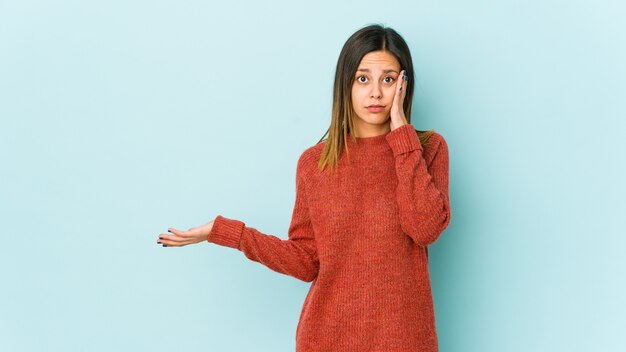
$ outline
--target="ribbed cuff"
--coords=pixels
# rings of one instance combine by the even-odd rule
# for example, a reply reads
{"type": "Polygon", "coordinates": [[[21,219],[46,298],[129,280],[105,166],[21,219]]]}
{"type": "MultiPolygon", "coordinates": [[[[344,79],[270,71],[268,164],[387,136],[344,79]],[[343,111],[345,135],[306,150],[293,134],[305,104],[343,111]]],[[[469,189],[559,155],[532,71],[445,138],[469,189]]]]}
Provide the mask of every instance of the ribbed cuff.
{"type": "Polygon", "coordinates": [[[207,237],[207,241],[215,244],[232,248],[239,249],[240,242],[245,224],[241,221],[224,217],[218,214],[213,223],[213,227],[207,237]]]}
{"type": "Polygon", "coordinates": [[[393,152],[394,156],[415,150],[423,150],[418,137],[417,132],[412,124],[407,123],[387,133],[385,137],[391,148],[393,152]]]}

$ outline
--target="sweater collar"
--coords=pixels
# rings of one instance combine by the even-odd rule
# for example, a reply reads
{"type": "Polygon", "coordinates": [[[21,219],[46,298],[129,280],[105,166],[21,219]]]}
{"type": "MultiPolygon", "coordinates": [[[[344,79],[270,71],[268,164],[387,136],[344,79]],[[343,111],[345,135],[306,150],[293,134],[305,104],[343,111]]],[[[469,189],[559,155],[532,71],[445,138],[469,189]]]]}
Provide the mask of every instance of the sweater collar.
{"type": "Polygon", "coordinates": [[[390,149],[390,147],[386,137],[389,132],[381,135],[366,137],[356,137],[354,142],[351,134],[347,134],[347,140],[348,148],[367,151],[382,150],[390,149]]]}

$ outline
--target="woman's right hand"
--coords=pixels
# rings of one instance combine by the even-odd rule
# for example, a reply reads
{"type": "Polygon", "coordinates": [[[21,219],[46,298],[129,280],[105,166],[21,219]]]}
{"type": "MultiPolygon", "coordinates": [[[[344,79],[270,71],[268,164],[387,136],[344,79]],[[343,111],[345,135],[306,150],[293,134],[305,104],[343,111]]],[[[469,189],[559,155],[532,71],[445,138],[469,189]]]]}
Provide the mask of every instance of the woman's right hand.
{"type": "Polygon", "coordinates": [[[178,247],[201,242],[206,241],[209,234],[213,226],[214,220],[213,220],[205,224],[197,227],[192,227],[185,231],[172,228],[168,228],[169,234],[160,234],[157,243],[162,243],[164,247],[178,247]]]}

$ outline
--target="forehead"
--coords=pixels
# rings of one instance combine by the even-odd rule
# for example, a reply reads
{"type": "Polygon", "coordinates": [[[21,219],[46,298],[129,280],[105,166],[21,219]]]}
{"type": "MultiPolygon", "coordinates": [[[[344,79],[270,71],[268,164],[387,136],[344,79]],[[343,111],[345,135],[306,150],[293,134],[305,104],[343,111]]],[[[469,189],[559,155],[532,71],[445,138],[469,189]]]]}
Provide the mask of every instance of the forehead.
{"type": "Polygon", "coordinates": [[[368,72],[377,71],[390,72],[394,72],[398,73],[400,64],[396,58],[391,54],[387,52],[379,51],[375,51],[366,54],[362,59],[358,67],[358,71],[368,72]]]}

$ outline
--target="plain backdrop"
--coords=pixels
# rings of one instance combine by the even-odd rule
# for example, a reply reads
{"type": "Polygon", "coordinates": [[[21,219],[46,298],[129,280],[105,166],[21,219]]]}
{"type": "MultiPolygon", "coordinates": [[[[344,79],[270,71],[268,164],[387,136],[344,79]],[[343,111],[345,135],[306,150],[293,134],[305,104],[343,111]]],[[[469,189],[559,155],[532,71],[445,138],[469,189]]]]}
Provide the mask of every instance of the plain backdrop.
{"type": "Polygon", "coordinates": [[[155,239],[169,227],[185,229],[212,221],[218,214],[240,220],[260,231],[286,239],[295,195],[295,168],[300,153],[319,141],[329,124],[334,70],[341,47],[353,31],[377,22],[394,28],[408,41],[418,78],[412,122],[417,129],[436,129],[449,143],[452,222],[430,250],[430,268],[441,352],[626,351],[622,334],[626,316],[624,240],[624,121],[626,110],[626,5],[618,1],[322,1],[303,3],[291,1],[0,1],[0,211],[2,229],[0,248],[0,351],[294,351],[296,325],[309,284],[272,271],[235,250],[206,243],[165,249],[155,239]]]}

